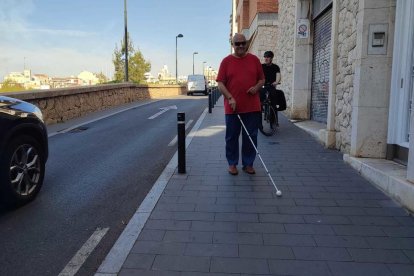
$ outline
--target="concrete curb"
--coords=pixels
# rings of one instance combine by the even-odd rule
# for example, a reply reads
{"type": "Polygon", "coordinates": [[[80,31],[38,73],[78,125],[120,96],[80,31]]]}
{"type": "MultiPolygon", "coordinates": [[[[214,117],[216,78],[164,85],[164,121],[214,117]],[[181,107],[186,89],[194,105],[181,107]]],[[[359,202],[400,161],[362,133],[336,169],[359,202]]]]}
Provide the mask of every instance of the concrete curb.
{"type": "Polygon", "coordinates": [[[342,159],[360,173],[364,177],[370,181],[370,182],[390,196],[405,208],[414,213],[414,203],[412,199],[414,198],[414,185],[406,180],[406,167],[391,161],[382,159],[356,158],[345,154],[342,159]]]}

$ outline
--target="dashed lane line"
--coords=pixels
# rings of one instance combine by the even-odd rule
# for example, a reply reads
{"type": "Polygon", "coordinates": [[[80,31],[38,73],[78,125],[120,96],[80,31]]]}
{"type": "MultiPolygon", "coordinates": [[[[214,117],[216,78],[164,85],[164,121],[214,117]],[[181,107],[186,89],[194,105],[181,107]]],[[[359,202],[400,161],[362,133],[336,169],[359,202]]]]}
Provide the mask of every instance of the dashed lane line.
{"type": "MultiPolygon", "coordinates": [[[[174,146],[177,142],[177,138],[178,140],[177,134],[171,141],[168,145],[169,146],[174,146]]],[[[185,126],[185,130],[187,130],[190,126],[192,124],[193,120],[189,120],[185,126]]]]}
{"type": "Polygon", "coordinates": [[[50,133],[48,136],[49,138],[54,136],[60,134],[66,133],[81,126],[95,122],[112,116],[129,110],[146,105],[153,103],[155,102],[149,102],[145,103],[136,105],[126,108],[119,110],[103,116],[84,122],[56,132],[50,133]]]}
{"type": "Polygon", "coordinates": [[[110,228],[98,228],[85,243],[79,250],[66,266],[59,274],[58,276],[74,276],[78,271],[89,256],[105,235],[110,228]]]}

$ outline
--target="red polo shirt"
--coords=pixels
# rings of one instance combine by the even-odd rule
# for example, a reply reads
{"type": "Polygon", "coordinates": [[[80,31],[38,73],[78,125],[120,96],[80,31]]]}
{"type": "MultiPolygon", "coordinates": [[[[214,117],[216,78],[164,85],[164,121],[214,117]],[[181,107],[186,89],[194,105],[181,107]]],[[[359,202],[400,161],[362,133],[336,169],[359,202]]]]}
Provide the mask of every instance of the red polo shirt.
{"type": "MultiPolygon", "coordinates": [[[[218,82],[222,82],[234,98],[236,102],[236,112],[239,113],[256,112],[261,110],[260,102],[259,91],[254,95],[247,93],[248,89],[256,85],[259,80],[264,80],[264,73],[259,59],[255,56],[249,53],[248,52],[245,56],[240,58],[230,55],[224,58],[220,65],[219,71],[216,80],[218,82]]],[[[234,114],[229,104],[227,99],[224,98],[225,114],[234,114]]]]}

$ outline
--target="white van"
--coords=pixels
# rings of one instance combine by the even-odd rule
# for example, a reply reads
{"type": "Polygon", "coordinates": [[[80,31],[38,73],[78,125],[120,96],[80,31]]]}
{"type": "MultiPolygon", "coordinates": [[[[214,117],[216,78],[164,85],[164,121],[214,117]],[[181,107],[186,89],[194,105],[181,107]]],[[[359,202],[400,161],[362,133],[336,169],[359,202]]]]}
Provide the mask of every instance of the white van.
{"type": "Polygon", "coordinates": [[[205,95],[207,95],[208,94],[207,89],[207,82],[205,76],[200,74],[201,75],[188,75],[187,84],[187,95],[193,95],[193,93],[202,93],[205,95]]]}

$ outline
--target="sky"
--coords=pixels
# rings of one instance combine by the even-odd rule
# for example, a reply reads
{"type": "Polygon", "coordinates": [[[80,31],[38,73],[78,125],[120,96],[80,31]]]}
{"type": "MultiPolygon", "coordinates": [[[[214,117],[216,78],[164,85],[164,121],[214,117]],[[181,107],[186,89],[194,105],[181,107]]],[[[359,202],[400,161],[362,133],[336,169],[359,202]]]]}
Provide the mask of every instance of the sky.
{"type": "MultiPolygon", "coordinates": [[[[33,74],[46,74],[53,77],[77,76],[81,71],[102,72],[112,79],[114,73],[112,58],[116,44],[118,48],[124,36],[124,0],[0,0],[0,83],[8,72],[22,72],[24,68],[31,69],[33,74]]],[[[135,48],[141,51],[145,59],[151,63],[151,72],[155,77],[166,64],[171,74],[175,77],[175,66],[176,36],[181,33],[184,37],[178,39],[178,75],[192,74],[194,52],[198,52],[194,57],[195,74],[201,74],[204,60],[205,65],[217,70],[222,59],[230,53],[229,35],[230,31],[231,0],[127,0],[128,32],[135,48]]]]}

